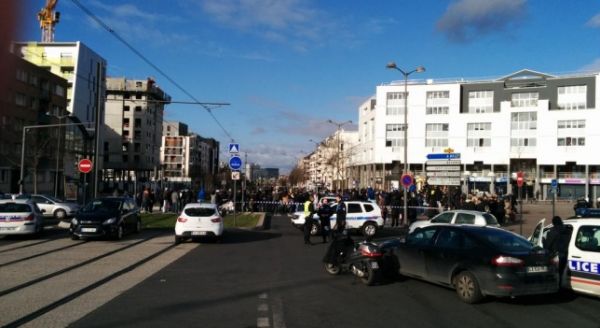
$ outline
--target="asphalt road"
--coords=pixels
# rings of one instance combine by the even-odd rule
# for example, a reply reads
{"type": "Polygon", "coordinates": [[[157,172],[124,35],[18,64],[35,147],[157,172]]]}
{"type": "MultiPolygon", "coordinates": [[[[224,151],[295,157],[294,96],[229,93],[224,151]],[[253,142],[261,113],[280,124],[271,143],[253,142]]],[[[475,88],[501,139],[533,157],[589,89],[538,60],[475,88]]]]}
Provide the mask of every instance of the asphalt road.
{"type": "MultiPolygon", "coordinates": [[[[411,279],[395,281],[372,287],[364,286],[351,275],[331,276],[324,271],[321,261],[326,245],[320,244],[309,246],[303,245],[301,233],[290,225],[289,218],[277,216],[272,219],[270,231],[251,231],[239,230],[229,231],[223,244],[202,244],[129,290],[74,323],[72,327],[109,327],[132,326],[155,327],[177,326],[186,327],[381,327],[540,327],[600,327],[600,299],[576,295],[558,295],[509,299],[488,299],[482,304],[470,305],[459,302],[453,290],[411,279]]],[[[386,235],[395,235],[396,231],[387,231],[386,235]]]]}

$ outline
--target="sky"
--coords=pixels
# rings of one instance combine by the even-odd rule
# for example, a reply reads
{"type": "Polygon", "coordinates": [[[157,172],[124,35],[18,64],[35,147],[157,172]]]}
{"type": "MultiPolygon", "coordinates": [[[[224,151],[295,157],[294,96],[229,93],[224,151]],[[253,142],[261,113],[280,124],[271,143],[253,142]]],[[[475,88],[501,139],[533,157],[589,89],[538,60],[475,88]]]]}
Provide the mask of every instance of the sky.
{"type": "MultiPolygon", "coordinates": [[[[195,105],[171,104],[166,107],[165,120],[185,122],[193,132],[220,140],[222,161],[228,158],[227,147],[232,137],[251,162],[266,167],[277,167],[286,173],[302,157],[314,150],[315,144],[308,140],[322,140],[337,128],[327,120],[357,122],[359,105],[375,93],[376,85],[402,79],[399,72],[385,69],[386,62],[395,61],[400,68],[411,70],[422,64],[427,71],[418,75],[418,79],[477,78],[498,78],[525,68],[546,73],[561,74],[582,71],[600,71],[600,1],[584,0],[382,0],[378,1],[250,0],[59,0],[57,9],[61,14],[55,37],[55,41],[81,41],[108,61],[108,76],[142,79],[153,76],[160,87],[176,101],[191,101],[189,97],[87,16],[73,1],[78,1],[201,102],[222,102],[231,104],[211,110],[219,124],[202,107],[195,105]]],[[[40,41],[41,35],[36,15],[46,0],[25,0],[18,41],[40,41]]]]}

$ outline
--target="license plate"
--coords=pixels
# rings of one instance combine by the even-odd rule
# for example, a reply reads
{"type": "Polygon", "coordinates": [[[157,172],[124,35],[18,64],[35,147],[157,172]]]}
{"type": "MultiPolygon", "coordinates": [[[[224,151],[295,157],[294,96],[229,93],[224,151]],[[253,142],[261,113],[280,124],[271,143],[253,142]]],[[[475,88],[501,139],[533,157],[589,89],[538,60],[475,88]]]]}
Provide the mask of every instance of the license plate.
{"type": "Polygon", "coordinates": [[[83,228],[82,227],[81,232],[85,232],[94,233],[96,232],[96,228],[83,228]]]}
{"type": "Polygon", "coordinates": [[[206,232],[202,231],[195,231],[190,234],[194,235],[198,235],[202,236],[206,235],[206,232]]]}
{"type": "Polygon", "coordinates": [[[546,266],[532,266],[526,268],[528,274],[529,273],[537,273],[546,272],[548,271],[548,267],[546,266]]]}
{"type": "Polygon", "coordinates": [[[371,262],[371,268],[374,269],[378,269],[379,267],[378,262],[371,262]]]}

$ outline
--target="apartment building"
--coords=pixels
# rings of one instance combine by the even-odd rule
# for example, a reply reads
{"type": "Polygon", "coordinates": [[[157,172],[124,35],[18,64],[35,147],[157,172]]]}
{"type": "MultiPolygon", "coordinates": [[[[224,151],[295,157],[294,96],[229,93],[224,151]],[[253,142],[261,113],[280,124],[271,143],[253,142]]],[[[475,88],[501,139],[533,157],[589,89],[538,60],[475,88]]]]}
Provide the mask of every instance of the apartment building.
{"type": "Polygon", "coordinates": [[[118,189],[132,191],[134,182],[146,183],[158,180],[160,167],[160,150],[162,138],[164,107],[171,102],[171,97],[160,88],[151,77],[143,80],[120,77],[108,77],[106,81],[105,125],[103,135],[102,178],[104,190],[108,191],[118,189]]]}
{"type": "MultiPolygon", "coordinates": [[[[494,80],[453,81],[411,80],[408,85],[408,164],[417,181],[424,183],[427,154],[449,152],[459,153],[462,167],[461,180],[463,191],[475,189],[503,193],[515,193],[516,172],[523,171],[525,176],[525,191],[530,197],[537,193],[548,198],[551,180],[557,179],[559,197],[600,196],[600,158],[593,152],[600,144],[600,136],[595,132],[600,113],[597,102],[600,92],[598,74],[581,74],[557,76],[525,69],[494,80]]],[[[403,133],[405,92],[403,82],[394,82],[376,87],[376,94],[359,107],[359,146],[352,163],[361,188],[373,183],[382,189],[397,185],[401,171],[404,144],[403,133]]]]}

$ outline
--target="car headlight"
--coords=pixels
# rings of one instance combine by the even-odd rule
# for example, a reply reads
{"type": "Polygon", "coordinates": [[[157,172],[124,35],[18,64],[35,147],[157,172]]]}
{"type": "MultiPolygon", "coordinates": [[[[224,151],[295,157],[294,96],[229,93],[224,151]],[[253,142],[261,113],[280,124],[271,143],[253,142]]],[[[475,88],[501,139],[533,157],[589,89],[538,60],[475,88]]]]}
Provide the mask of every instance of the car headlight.
{"type": "Polygon", "coordinates": [[[78,220],[75,218],[74,218],[71,220],[71,224],[74,225],[78,225],[78,220]]]}
{"type": "Polygon", "coordinates": [[[117,220],[116,217],[112,217],[114,218],[110,218],[104,221],[103,224],[106,225],[114,224],[116,221],[117,220]]]}

